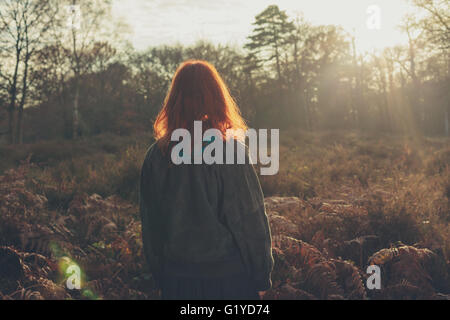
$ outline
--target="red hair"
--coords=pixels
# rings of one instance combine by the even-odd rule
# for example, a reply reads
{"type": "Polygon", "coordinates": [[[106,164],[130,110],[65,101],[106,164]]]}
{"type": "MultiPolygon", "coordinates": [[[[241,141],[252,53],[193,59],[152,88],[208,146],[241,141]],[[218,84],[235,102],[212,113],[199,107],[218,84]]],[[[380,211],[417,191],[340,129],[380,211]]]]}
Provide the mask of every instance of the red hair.
{"type": "Polygon", "coordinates": [[[226,85],[213,65],[205,61],[199,60],[189,60],[182,63],[178,68],[172,80],[171,86],[165,98],[163,106],[154,123],[154,133],[156,138],[166,146],[169,144],[171,135],[174,130],[179,128],[183,128],[191,131],[193,127],[194,121],[203,121],[202,126],[203,130],[214,128],[220,130],[224,139],[226,139],[226,130],[229,129],[237,130],[241,129],[245,131],[247,127],[238,107],[230,94],[226,85]]]}

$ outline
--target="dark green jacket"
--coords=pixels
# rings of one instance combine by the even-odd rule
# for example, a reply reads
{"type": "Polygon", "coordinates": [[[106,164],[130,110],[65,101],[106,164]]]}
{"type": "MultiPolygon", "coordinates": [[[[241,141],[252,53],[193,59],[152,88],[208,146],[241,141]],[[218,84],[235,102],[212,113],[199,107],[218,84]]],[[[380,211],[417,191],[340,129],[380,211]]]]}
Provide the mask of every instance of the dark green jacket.
{"type": "Polygon", "coordinates": [[[238,252],[247,272],[253,280],[257,290],[262,291],[271,287],[271,273],[273,266],[273,260],[271,248],[271,236],[267,217],[265,212],[263,194],[255,170],[246,157],[246,164],[188,164],[174,165],[170,159],[170,152],[164,155],[156,143],[149,148],[142,167],[140,186],[140,207],[144,252],[151,271],[157,281],[163,271],[165,261],[175,261],[181,264],[204,266],[204,272],[226,273],[228,270],[219,270],[224,261],[230,260],[238,252]],[[217,270],[208,270],[215,267],[217,270]]]}

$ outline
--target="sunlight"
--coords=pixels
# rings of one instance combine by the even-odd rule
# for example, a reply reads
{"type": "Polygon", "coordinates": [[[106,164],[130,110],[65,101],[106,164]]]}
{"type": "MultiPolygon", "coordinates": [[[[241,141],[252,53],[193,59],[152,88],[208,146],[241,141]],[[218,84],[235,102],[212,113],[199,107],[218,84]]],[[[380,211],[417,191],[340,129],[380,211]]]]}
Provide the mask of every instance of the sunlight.
{"type": "Polygon", "coordinates": [[[151,45],[180,43],[185,44],[191,44],[201,39],[207,39],[215,43],[226,43],[242,45],[251,30],[255,15],[271,4],[276,4],[290,15],[302,14],[306,20],[314,24],[334,24],[342,26],[350,35],[355,35],[357,50],[363,53],[406,42],[405,35],[400,32],[397,27],[404,15],[412,9],[406,1],[372,0],[349,0],[337,1],[329,0],[303,1],[281,0],[251,0],[244,3],[236,0],[229,0],[223,3],[191,0],[183,1],[171,1],[115,0],[113,10],[114,14],[118,17],[123,17],[135,32],[131,40],[136,48],[142,49],[151,45]],[[380,19],[379,29],[368,27],[367,20],[371,17],[367,10],[372,6],[379,7],[380,19]]]}

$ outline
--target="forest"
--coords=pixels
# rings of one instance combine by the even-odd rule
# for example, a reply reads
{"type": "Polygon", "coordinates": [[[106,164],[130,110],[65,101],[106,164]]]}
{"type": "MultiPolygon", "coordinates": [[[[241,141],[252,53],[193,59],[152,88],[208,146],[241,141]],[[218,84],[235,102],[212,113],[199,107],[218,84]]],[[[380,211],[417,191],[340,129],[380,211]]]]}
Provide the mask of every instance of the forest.
{"type": "Polygon", "coordinates": [[[250,128],[280,128],[280,169],[277,175],[260,177],[272,231],[275,263],[272,288],[264,296],[268,299],[450,299],[450,4],[449,0],[407,0],[421,15],[406,15],[398,26],[408,39],[407,43],[370,52],[362,51],[354,34],[337,25],[316,25],[301,14],[292,15],[276,5],[269,5],[255,17],[244,45],[216,44],[205,39],[189,45],[182,44],[158,45],[139,51],[128,41],[127,24],[113,19],[111,0],[0,0],[0,299],[155,299],[159,297],[143,259],[137,192],[140,169],[146,149],[153,141],[152,124],[162,105],[173,75],[180,63],[188,59],[205,59],[215,66],[224,79],[250,128]],[[382,290],[368,290],[366,267],[371,264],[382,265],[382,290]],[[70,265],[80,266],[82,273],[82,289],[72,290],[65,286],[70,265]],[[76,21],[78,8],[82,16],[81,24],[76,21]]]}
{"type": "Polygon", "coordinates": [[[408,45],[385,48],[382,52],[360,53],[355,38],[337,25],[312,25],[302,16],[290,17],[276,6],[270,6],[255,17],[253,30],[243,48],[211,44],[206,40],[190,46],[175,45],[151,47],[141,52],[134,50],[121,34],[120,23],[110,22],[110,5],[108,1],[80,1],[83,18],[83,28],[68,28],[64,1],[5,1],[1,8],[1,50],[0,85],[1,124],[3,140],[11,144],[28,143],[51,138],[75,139],[80,136],[90,136],[108,132],[124,135],[146,129],[160,108],[172,76],[178,65],[186,59],[203,59],[212,63],[222,75],[252,127],[290,128],[299,127],[307,131],[325,129],[355,129],[365,132],[382,132],[449,136],[449,48],[448,1],[417,0],[412,2],[426,13],[420,20],[412,16],[405,17],[400,26],[408,37],[408,45]]]}

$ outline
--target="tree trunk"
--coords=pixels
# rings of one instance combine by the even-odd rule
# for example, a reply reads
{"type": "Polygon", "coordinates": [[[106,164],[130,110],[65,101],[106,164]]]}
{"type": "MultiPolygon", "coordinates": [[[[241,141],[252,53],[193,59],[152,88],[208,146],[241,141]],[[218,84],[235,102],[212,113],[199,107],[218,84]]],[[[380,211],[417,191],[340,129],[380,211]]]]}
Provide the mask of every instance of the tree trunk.
{"type": "Polygon", "coordinates": [[[16,107],[17,88],[18,72],[20,61],[20,57],[21,49],[19,48],[16,52],[16,61],[15,68],[13,76],[12,86],[10,91],[10,95],[11,95],[8,109],[9,117],[9,143],[14,145],[15,141],[15,131],[14,133],[15,125],[15,119],[14,114],[16,107]]]}
{"type": "Polygon", "coordinates": [[[76,75],[77,79],[75,81],[75,92],[73,108],[73,138],[74,140],[78,138],[79,117],[79,88],[78,75],[76,75]]]}
{"type": "MultiPolygon", "coordinates": [[[[23,111],[26,100],[26,98],[28,87],[27,83],[28,73],[28,63],[30,58],[30,54],[28,49],[28,45],[27,43],[26,50],[26,54],[24,64],[25,64],[22,85],[22,95],[18,108],[18,113],[16,133],[16,142],[19,144],[23,144],[23,111]]],[[[28,42],[28,36],[26,39],[27,39],[28,42]]]]}
{"type": "Polygon", "coordinates": [[[352,53],[353,75],[355,83],[355,90],[353,94],[353,104],[352,108],[353,118],[355,128],[361,129],[363,125],[362,124],[361,114],[362,114],[361,110],[363,101],[362,100],[362,67],[363,69],[362,57],[360,61],[362,66],[358,66],[357,57],[355,38],[352,36],[352,53]]]}
{"type": "Polygon", "coordinates": [[[311,131],[311,122],[309,108],[308,101],[307,101],[308,99],[306,90],[303,91],[306,91],[302,93],[303,98],[303,102],[305,115],[305,123],[308,131],[311,131]]]}
{"type": "Polygon", "coordinates": [[[64,95],[64,90],[63,90],[60,85],[59,95],[58,102],[59,100],[60,108],[62,108],[63,129],[62,135],[63,134],[63,139],[70,139],[71,132],[71,128],[70,123],[71,125],[70,116],[70,110],[68,110],[68,105],[67,107],[66,101],[63,95],[64,95]]]}
{"type": "Polygon", "coordinates": [[[445,112],[444,120],[445,132],[445,136],[448,137],[449,137],[449,113],[447,109],[445,112]]]}
{"type": "Polygon", "coordinates": [[[10,108],[8,110],[8,140],[10,144],[14,144],[15,140],[14,137],[14,109],[10,108]]]}
{"type": "Polygon", "coordinates": [[[16,136],[16,143],[19,144],[23,144],[23,107],[19,107],[17,115],[17,119],[16,136]]]}

